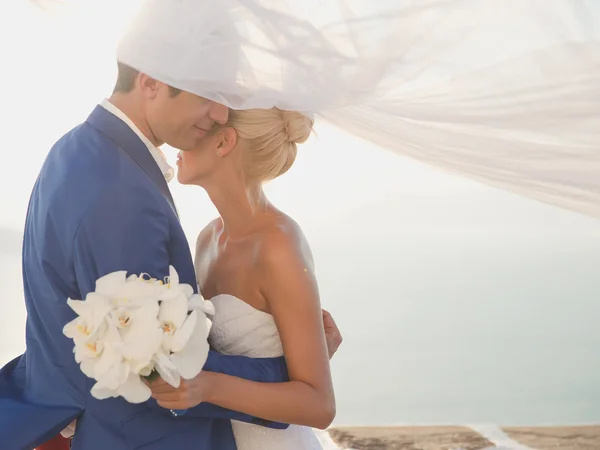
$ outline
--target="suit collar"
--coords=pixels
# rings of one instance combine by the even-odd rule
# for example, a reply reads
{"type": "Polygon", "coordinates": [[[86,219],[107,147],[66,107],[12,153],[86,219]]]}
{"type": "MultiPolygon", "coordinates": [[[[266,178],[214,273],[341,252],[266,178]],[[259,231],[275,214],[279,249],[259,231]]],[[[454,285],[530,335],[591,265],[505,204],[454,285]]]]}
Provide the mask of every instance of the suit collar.
{"type": "Polygon", "coordinates": [[[174,173],[173,168],[169,165],[161,151],[148,139],[128,116],[116,106],[107,99],[104,99],[100,105],[104,108],[127,124],[146,146],[165,177],[166,181],[169,182],[173,179],[174,173]]]}
{"type": "Polygon", "coordinates": [[[176,210],[172,196],[163,173],[149,151],[147,146],[125,122],[101,106],[99,104],[92,112],[86,122],[112,140],[139,165],[152,181],[169,203],[176,213],[176,210]]]}

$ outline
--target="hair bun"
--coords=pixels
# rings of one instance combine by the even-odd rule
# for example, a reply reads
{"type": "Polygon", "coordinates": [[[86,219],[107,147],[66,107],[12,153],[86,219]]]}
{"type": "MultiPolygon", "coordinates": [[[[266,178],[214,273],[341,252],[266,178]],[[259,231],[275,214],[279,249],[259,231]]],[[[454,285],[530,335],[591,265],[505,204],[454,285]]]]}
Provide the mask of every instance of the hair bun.
{"type": "Polygon", "coordinates": [[[282,114],[285,128],[288,135],[288,141],[298,144],[302,144],[309,138],[313,128],[314,121],[300,112],[294,111],[282,111],[282,114]]]}

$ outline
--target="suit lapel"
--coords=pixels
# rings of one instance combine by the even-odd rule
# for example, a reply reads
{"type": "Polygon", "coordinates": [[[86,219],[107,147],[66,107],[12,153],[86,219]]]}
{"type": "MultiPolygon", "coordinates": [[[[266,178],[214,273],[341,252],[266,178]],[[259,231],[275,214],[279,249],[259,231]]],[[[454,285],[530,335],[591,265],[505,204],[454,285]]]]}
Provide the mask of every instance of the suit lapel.
{"type": "Polygon", "coordinates": [[[129,126],[113,114],[98,104],[87,120],[88,123],[111,139],[127,154],[134,160],[153,182],[171,206],[176,215],[178,215],[172,196],[164,176],[147,147],[129,126]]]}

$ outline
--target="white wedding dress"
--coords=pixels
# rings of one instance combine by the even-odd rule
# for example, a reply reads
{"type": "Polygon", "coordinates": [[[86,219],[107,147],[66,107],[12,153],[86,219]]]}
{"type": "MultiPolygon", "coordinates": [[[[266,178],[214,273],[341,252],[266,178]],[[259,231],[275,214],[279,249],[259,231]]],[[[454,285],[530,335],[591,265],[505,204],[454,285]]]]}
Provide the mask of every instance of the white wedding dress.
{"type": "MultiPolygon", "coordinates": [[[[219,295],[211,299],[215,308],[215,315],[209,339],[216,350],[224,354],[233,355],[241,355],[251,357],[278,357],[283,355],[283,349],[275,322],[271,315],[256,309],[236,297],[229,295],[219,295]]],[[[275,430],[256,425],[236,421],[232,421],[232,425],[238,450],[321,450],[322,446],[314,431],[308,427],[291,425],[285,430],[275,430]]]]}

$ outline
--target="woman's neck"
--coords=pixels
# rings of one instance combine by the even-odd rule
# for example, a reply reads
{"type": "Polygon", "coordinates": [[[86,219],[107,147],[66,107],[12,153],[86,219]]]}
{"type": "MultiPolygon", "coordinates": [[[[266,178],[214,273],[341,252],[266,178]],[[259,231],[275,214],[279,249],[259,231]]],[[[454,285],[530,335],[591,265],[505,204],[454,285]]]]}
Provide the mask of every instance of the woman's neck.
{"type": "Polygon", "coordinates": [[[228,184],[218,188],[206,189],[211,200],[217,209],[222,221],[224,234],[227,240],[241,239],[250,234],[263,223],[270,208],[270,205],[261,188],[257,188],[252,191],[247,191],[244,186],[233,184],[228,184]]]}

